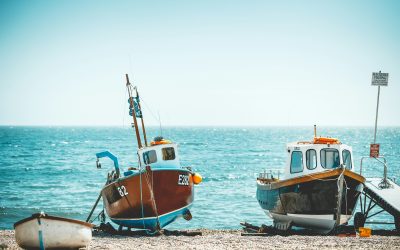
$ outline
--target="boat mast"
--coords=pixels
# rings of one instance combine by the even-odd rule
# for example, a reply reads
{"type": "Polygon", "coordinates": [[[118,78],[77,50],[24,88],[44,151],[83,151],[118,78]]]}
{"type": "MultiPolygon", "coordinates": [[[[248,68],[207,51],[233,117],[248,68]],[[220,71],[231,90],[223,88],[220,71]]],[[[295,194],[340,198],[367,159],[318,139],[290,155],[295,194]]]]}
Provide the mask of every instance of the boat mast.
{"type": "Polygon", "coordinates": [[[136,136],[139,150],[141,147],[142,149],[142,145],[139,131],[137,123],[136,114],[136,112],[134,106],[132,94],[131,83],[129,82],[129,78],[127,73],[126,76],[126,81],[127,79],[126,86],[128,91],[129,97],[130,109],[131,107],[133,120],[136,136]]]}
{"type": "MultiPolygon", "coordinates": [[[[141,118],[142,129],[144,138],[145,145],[146,147],[148,146],[147,141],[146,133],[144,123],[143,116],[143,112],[140,118],[141,118]]],[[[139,99],[139,95],[137,89],[137,87],[135,87],[136,95],[138,101],[139,99]]],[[[139,100],[138,103],[137,101],[139,110],[141,110],[141,106],[139,100]]]]}

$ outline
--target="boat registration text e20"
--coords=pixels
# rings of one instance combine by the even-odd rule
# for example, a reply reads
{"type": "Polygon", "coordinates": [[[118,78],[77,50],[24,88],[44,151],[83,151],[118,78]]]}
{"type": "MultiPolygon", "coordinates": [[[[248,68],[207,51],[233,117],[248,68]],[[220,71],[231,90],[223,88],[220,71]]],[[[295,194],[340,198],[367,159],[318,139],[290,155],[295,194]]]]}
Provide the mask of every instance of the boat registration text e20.
{"type": "Polygon", "coordinates": [[[189,175],[179,175],[178,178],[178,185],[190,186],[189,185],[189,175]]]}

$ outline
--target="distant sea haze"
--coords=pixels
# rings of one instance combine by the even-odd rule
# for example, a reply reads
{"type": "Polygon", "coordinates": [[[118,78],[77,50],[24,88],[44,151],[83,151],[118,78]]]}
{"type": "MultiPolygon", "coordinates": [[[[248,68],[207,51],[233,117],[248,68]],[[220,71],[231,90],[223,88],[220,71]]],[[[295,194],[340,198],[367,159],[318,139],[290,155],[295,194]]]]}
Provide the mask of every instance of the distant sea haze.
{"type": "MultiPolygon", "coordinates": [[[[103,185],[108,171],[112,169],[112,162],[102,158],[102,170],[95,167],[95,153],[108,149],[117,156],[123,171],[132,166],[137,166],[136,142],[132,128],[104,127],[21,127],[1,126],[0,131],[0,171],[3,175],[0,179],[0,229],[12,229],[15,222],[36,212],[44,211],[50,214],[85,220],[103,185]]],[[[180,219],[169,225],[170,229],[196,228],[227,229],[240,228],[239,222],[244,221],[256,224],[269,224],[273,222],[263,213],[256,200],[256,174],[265,170],[283,171],[286,161],[286,143],[299,140],[303,141],[313,139],[313,127],[298,127],[294,128],[282,127],[165,127],[162,132],[164,137],[179,144],[179,155],[183,166],[190,166],[203,176],[203,182],[195,188],[195,199],[192,211],[193,218],[190,222],[180,219]]],[[[318,127],[318,135],[337,137],[344,143],[353,147],[353,157],[356,171],[359,171],[360,157],[369,155],[369,145],[373,139],[373,127],[318,127]]],[[[378,129],[377,142],[381,144],[380,149],[388,162],[388,176],[400,181],[400,127],[384,127],[378,129]]],[[[371,162],[363,166],[363,173],[367,176],[383,176],[382,166],[371,162]]],[[[386,213],[382,213],[372,219],[392,222],[393,218],[386,213]]],[[[148,138],[152,138],[160,134],[157,127],[147,128],[148,138]]],[[[392,228],[392,225],[373,225],[380,228],[392,228]]],[[[95,213],[100,211],[100,205],[95,213]]]]}

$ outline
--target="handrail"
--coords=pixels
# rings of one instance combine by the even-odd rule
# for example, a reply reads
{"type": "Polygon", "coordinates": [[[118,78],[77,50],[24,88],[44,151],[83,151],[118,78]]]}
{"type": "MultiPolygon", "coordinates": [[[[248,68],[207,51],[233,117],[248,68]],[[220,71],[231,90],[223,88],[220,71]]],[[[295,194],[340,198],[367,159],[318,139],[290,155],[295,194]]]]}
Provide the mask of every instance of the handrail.
{"type": "Polygon", "coordinates": [[[272,170],[269,170],[269,174],[265,168],[264,171],[265,172],[258,173],[258,178],[261,179],[269,179],[276,178],[273,175],[273,174],[277,174],[278,175],[277,179],[280,179],[281,171],[276,169],[275,169],[273,173],[272,170]]]}
{"type": "Polygon", "coordinates": [[[360,175],[362,175],[362,168],[363,160],[367,159],[368,158],[372,158],[376,160],[380,163],[383,164],[384,168],[384,174],[382,183],[383,188],[386,188],[390,186],[390,185],[387,180],[387,161],[385,157],[381,156],[375,157],[365,156],[361,158],[360,165],[360,175]],[[383,163],[381,160],[379,159],[383,159],[383,163]]]}

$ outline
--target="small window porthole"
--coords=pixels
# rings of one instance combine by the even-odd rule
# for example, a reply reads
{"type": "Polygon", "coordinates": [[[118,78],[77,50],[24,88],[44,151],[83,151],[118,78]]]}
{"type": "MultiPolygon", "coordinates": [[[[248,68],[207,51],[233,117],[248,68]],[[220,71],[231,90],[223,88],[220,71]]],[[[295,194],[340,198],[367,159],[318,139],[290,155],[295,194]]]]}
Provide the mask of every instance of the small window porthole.
{"type": "Polygon", "coordinates": [[[151,164],[157,162],[157,155],[155,150],[149,150],[151,151],[144,152],[143,155],[143,161],[145,165],[151,164]]]}
{"type": "Polygon", "coordinates": [[[175,158],[175,152],[173,147],[166,147],[168,148],[163,148],[162,150],[163,160],[165,161],[170,160],[174,160],[175,158]]]}
{"type": "Polygon", "coordinates": [[[316,151],[314,149],[310,149],[306,151],[306,165],[309,170],[312,170],[316,168],[317,166],[317,160],[316,151]]]}
{"type": "Polygon", "coordinates": [[[298,173],[303,171],[303,156],[301,151],[293,151],[291,157],[290,172],[293,173],[298,173]]]}
{"type": "Polygon", "coordinates": [[[352,169],[352,165],[351,154],[349,150],[343,150],[342,153],[343,160],[343,164],[345,164],[346,168],[347,169],[351,170],[352,169]]]}
{"type": "Polygon", "coordinates": [[[338,168],[340,165],[339,152],[337,149],[329,148],[325,148],[320,151],[320,157],[321,165],[323,168],[330,169],[338,168]]]}

